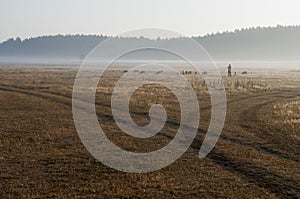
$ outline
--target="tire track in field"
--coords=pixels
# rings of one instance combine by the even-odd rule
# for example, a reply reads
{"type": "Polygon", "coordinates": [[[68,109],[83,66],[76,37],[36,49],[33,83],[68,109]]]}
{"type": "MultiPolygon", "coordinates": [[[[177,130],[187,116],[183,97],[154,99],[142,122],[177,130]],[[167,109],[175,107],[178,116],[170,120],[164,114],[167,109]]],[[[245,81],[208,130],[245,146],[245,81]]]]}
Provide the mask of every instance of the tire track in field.
{"type": "MultiPolygon", "coordinates": [[[[17,92],[28,95],[42,98],[43,99],[62,104],[68,106],[72,106],[72,99],[69,95],[60,94],[55,92],[33,91],[23,87],[15,86],[9,86],[4,84],[0,84],[0,90],[3,90],[13,92],[17,92]]],[[[276,156],[280,158],[288,159],[299,163],[299,159],[284,153],[279,152],[260,145],[255,143],[248,143],[236,138],[231,137],[221,134],[220,138],[243,146],[252,148],[261,152],[276,156]]],[[[247,100],[260,97],[265,97],[269,95],[278,97],[280,98],[272,101],[274,102],[282,100],[283,95],[277,95],[283,92],[274,92],[276,93],[258,94],[249,97],[245,97],[228,101],[226,102],[229,104],[236,102],[240,102],[242,100],[247,100]]],[[[97,116],[99,116],[106,120],[110,121],[114,120],[112,115],[97,112],[97,116]]],[[[170,125],[173,127],[179,127],[179,123],[172,121],[166,121],[166,125],[170,125]]],[[[198,132],[205,135],[208,131],[199,127],[198,132]]],[[[96,105],[102,106],[110,108],[110,105],[100,103],[96,103],[96,105]]],[[[144,116],[146,115],[136,112],[132,112],[130,113],[139,116],[144,116]]],[[[200,108],[203,110],[209,110],[211,106],[200,108]]],[[[168,137],[167,135],[161,132],[160,134],[168,137]]],[[[271,102],[263,104],[266,105],[271,102]]]]}
{"type": "MultiPolygon", "coordinates": [[[[277,133],[275,134],[271,131],[264,128],[267,124],[265,122],[264,125],[263,125],[259,123],[260,119],[259,119],[257,114],[256,114],[259,110],[268,105],[281,101],[285,99],[292,99],[298,96],[299,96],[299,94],[295,94],[291,96],[287,96],[285,95],[280,97],[280,99],[270,100],[263,103],[260,103],[241,112],[239,119],[237,120],[240,124],[242,131],[245,131],[246,133],[250,130],[255,132],[256,137],[260,139],[261,141],[265,141],[267,137],[268,138],[266,144],[268,143],[276,146],[280,149],[280,145],[277,146],[275,143],[277,141],[281,138],[276,136],[280,135],[286,135],[288,139],[289,138],[285,131],[278,132],[275,130],[277,133]]],[[[271,153],[275,153],[274,154],[283,156],[296,162],[300,162],[300,158],[299,154],[293,152],[288,150],[284,150],[289,152],[289,154],[284,152],[281,152],[275,149],[265,146],[261,146],[262,149],[267,150],[271,153]]],[[[291,139],[289,139],[289,145],[293,145],[295,152],[297,152],[297,148],[294,147],[300,144],[300,143],[295,140],[291,139]]],[[[255,145],[262,145],[264,144],[259,143],[255,143],[255,145]]],[[[287,147],[285,144],[283,147],[287,147]]]]}
{"type": "Polygon", "coordinates": [[[206,157],[212,160],[213,162],[234,173],[240,176],[249,182],[253,181],[260,186],[272,192],[281,197],[286,198],[299,198],[300,196],[299,187],[300,189],[300,182],[295,180],[289,179],[285,177],[278,175],[267,169],[256,165],[244,164],[227,157],[222,153],[213,151],[206,157]]]}
{"type": "MultiPolygon", "coordinates": [[[[300,181],[288,178],[271,171],[263,166],[258,166],[254,164],[248,163],[243,163],[234,159],[230,157],[224,153],[217,151],[217,149],[213,149],[206,158],[225,169],[234,173],[244,179],[250,183],[254,183],[258,185],[283,198],[300,198],[300,181]]],[[[241,141],[237,139],[228,137],[224,135],[221,135],[221,139],[230,141],[233,143],[248,147],[254,148],[261,152],[264,152],[281,158],[285,158],[299,163],[299,159],[290,155],[278,152],[268,148],[264,148],[264,146],[259,146],[259,144],[247,143],[241,141]]],[[[276,96],[280,99],[268,100],[261,100],[253,106],[249,108],[254,111],[265,106],[278,101],[282,100],[282,98],[290,98],[295,96],[289,96],[283,95],[281,96],[276,96]]],[[[190,147],[199,152],[202,142],[197,139],[196,138],[190,147]]],[[[173,139],[173,136],[168,136],[169,139],[173,139]]],[[[241,118],[242,120],[246,118],[241,118]]]]}
{"type": "MultiPolygon", "coordinates": [[[[297,197],[300,195],[297,191],[300,186],[299,182],[288,179],[273,173],[261,167],[252,165],[245,165],[228,157],[223,153],[219,153],[213,150],[207,158],[214,162],[216,164],[240,176],[244,179],[248,181],[253,181],[257,184],[281,196],[286,197],[297,197]]],[[[49,94],[41,92],[33,92],[0,87],[0,90],[11,92],[15,92],[37,97],[59,103],[68,106],[72,106],[72,103],[66,100],[66,98],[70,101],[70,98],[59,95],[49,94]]],[[[221,138],[243,146],[254,147],[251,145],[249,145],[235,139],[229,138],[225,136],[221,136],[221,138]]],[[[196,138],[191,147],[194,149],[199,150],[202,143],[198,140],[196,138]]],[[[100,116],[110,121],[113,119],[111,115],[104,115],[100,114],[100,116]]],[[[170,135],[165,134],[166,138],[172,139],[175,137],[170,135]]],[[[167,124],[178,125],[177,123],[167,122],[167,124]]],[[[204,133],[207,132],[203,129],[199,129],[200,132],[204,133]]],[[[263,95],[258,95],[255,97],[263,96],[263,95]]],[[[245,99],[249,99],[247,96],[245,99]]],[[[271,155],[275,155],[272,152],[271,155]]]]}

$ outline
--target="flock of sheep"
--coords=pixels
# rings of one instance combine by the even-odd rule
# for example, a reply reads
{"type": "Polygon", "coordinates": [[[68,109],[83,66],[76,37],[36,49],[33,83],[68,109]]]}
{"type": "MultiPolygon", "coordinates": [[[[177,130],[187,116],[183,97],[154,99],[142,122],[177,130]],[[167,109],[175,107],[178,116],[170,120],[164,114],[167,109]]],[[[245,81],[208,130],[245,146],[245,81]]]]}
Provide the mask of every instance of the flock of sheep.
{"type": "MultiPolygon", "coordinates": [[[[184,70],[179,73],[183,75],[195,74],[196,75],[200,73],[196,71],[190,71],[184,70]]],[[[146,71],[133,70],[133,72],[141,74],[146,73],[146,71]]],[[[162,70],[158,71],[156,71],[155,74],[159,74],[165,72],[162,70]]],[[[241,71],[241,75],[245,75],[249,73],[247,71],[243,71],[242,73],[241,71]]],[[[202,75],[207,75],[208,73],[209,72],[206,71],[202,72],[202,75]]],[[[123,73],[127,73],[128,71],[129,70],[124,70],[123,73]]],[[[237,74],[236,71],[233,75],[234,76],[238,75],[237,74]]]]}

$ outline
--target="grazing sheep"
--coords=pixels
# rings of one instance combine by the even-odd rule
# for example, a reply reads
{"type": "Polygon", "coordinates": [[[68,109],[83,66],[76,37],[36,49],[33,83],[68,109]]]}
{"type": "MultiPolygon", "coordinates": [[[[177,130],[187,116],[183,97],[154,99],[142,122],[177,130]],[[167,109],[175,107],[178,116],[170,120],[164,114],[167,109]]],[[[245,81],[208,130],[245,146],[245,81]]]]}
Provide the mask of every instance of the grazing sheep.
{"type": "Polygon", "coordinates": [[[182,73],[183,75],[192,74],[192,71],[187,71],[183,70],[182,73]]]}

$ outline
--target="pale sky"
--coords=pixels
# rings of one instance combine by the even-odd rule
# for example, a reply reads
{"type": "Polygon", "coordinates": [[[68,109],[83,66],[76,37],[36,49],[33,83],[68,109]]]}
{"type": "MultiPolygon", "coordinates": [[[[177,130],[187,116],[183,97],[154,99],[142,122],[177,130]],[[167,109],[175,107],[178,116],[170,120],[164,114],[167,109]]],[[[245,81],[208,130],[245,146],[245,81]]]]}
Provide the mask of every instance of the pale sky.
{"type": "Polygon", "coordinates": [[[35,36],[59,34],[94,34],[115,35],[138,28],[159,28],[172,30],[187,36],[196,36],[219,31],[239,29],[245,27],[260,26],[293,25],[300,24],[300,0],[182,0],[74,0],[0,0],[0,42],[12,37],[21,37],[22,39],[35,36]]]}

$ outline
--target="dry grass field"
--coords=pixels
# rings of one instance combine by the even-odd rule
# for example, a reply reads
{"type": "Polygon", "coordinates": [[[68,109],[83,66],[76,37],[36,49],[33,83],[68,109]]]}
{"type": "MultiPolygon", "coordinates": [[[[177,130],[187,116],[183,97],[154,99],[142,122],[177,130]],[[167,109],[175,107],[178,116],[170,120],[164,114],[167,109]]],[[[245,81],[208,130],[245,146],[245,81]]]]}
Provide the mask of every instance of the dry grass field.
{"type": "MultiPolygon", "coordinates": [[[[144,174],[133,174],[120,172],[106,166],[93,158],[85,148],[78,137],[73,120],[72,109],[72,90],[76,71],[76,67],[11,67],[1,66],[0,72],[0,198],[145,198],[300,198],[300,72],[266,73],[254,72],[229,78],[224,77],[227,99],[227,113],[225,125],[218,143],[210,154],[205,159],[199,159],[198,154],[210,120],[210,98],[206,87],[199,75],[191,74],[185,76],[195,90],[199,101],[201,118],[197,136],[187,152],[174,163],[160,170],[144,174]]],[[[142,125],[149,123],[148,110],[153,103],[160,103],[165,107],[168,114],[168,119],[162,131],[153,137],[145,139],[134,138],[122,132],[114,122],[110,105],[111,94],[116,81],[125,73],[120,68],[106,72],[98,86],[96,100],[97,115],[101,126],[111,141],[128,151],[145,152],[156,150],[169,143],[175,135],[179,125],[180,117],[179,105],[173,94],[167,89],[158,85],[146,85],[140,88],[133,94],[130,105],[131,116],[137,124],[142,125]]]]}

